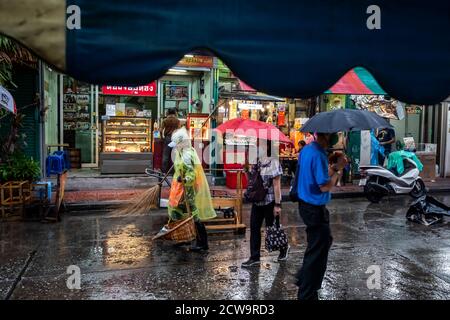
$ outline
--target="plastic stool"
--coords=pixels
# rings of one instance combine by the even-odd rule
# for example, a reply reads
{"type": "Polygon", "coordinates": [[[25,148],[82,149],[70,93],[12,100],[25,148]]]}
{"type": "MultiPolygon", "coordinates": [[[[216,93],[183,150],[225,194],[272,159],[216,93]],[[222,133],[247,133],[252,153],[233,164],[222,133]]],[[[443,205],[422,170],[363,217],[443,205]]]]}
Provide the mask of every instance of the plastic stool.
{"type": "Polygon", "coordinates": [[[70,153],[66,150],[62,151],[55,151],[53,154],[53,155],[62,156],[64,160],[64,168],[68,170],[71,168],[69,154],[70,153]]]}
{"type": "Polygon", "coordinates": [[[48,156],[46,160],[46,173],[48,178],[51,174],[60,174],[64,172],[65,168],[64,160],[64,156],[62,155],[57,155],[53,154],[53,155],[48,156]]]}

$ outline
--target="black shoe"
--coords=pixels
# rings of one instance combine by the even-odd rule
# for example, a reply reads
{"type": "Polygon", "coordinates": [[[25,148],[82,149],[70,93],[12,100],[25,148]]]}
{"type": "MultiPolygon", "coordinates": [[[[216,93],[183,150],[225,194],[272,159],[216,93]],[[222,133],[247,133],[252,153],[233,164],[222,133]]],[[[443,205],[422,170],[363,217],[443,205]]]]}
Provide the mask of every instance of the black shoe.
{"type": "Polygon", "coordinates": [[[280,254],[279,254],[278,259],[279,263],[281,261],[286,261],[288,258],[289,253],[290,249],[290,247],[289,245],[286,249],[280,250],[280,254]]]}
{"type": "Polygon", "coordinates": [[[308,301],[306,300],[313,301],[317,301],[319,300],[319,296],[317,291],[314,292],[309,294],[308,296],[304,296],[300,290],[298,292],[297,299],[299,300],[303,300],[308,301]]]}
{"type": "Polygon", "coordinates": [[[175,247],[179,247],[192,245],[191,244],[190,240],[189,242],[179,242],[174,244],[175,247]]]}
{"type": "Polygon", "coordinates": [[[205,251],[209,250],[209,247],[208,246],[204,246],[194,245],[196,246],[192,246],[189,250],[190,251],[197,252],[201,252],[199,251],[205,250],[205,251]]]}
{"type": "Polygon", "coordinates": [[[243,268],[247,268],[255,265],[259,265],[260,264],[260,260],[259,259],[257,260],[250,258],[250,259],[242,263],[241,266],[243,268]]]}

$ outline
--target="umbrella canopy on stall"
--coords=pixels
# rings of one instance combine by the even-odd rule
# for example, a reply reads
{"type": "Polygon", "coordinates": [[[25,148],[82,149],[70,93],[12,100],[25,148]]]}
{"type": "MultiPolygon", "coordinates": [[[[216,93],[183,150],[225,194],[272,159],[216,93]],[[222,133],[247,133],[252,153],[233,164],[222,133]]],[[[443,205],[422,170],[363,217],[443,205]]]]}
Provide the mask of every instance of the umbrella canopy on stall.
{"type": "Polygon", "coordinates": [[[197,49],[206,49],[223,60],[239,78],[256,90],[277,96],[303,98],[319,95],[329,88],[348,71],[357,66],[365,67],[389,95],[401,101],[416,104],[434,104],[442,101],[450,95],[450,18],[450,2],[439,0],[377,0],[375,6],[372,0],[345,1],[275,0],[191,0],[116,0],[43,0],[38,1],[0,1],[0,32],[19,40],[47,61],[77,79],[94,84],[129,85],[143,85],[161,77],[186,54],[197,49]]]}
{"type": "Polygon", "coordinates": [[[368,95],[386,95],[386,93],[373,76],[365,69],[361,67],[357,67],[347,72],[336,84],[335,84],[329,89],[324,94],[345,94],[368,95]]]}
{"type": "Polygon", "coordinates": [[[278,128],[271,124],[265,122],[252,120],[248,119],[237,118],[227,121],[214,129],[225,134],[229,133],[235,136],[241,136],[252,137],[265,140],[277,141],[281,143],[285,143],[292,144],[291,140],[282,133],[278,128]]]}
{"type": "Polygon", "coordinates": [[[392,125],[382,117],[373,112],[364,110],[346,109],[333,110],[335,111],[324,112],[317,114],[310,119],[301,127],[300,131],[303,132],[332,133],[336,132],[369,130],[373,129],[392,128],[392,125]]]}

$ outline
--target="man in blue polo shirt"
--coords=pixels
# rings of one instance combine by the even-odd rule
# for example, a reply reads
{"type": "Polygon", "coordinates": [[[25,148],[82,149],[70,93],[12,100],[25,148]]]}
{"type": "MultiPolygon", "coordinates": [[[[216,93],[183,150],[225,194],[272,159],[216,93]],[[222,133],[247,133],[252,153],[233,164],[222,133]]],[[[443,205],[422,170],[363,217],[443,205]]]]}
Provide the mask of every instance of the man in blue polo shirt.
{"type": "Polygon", "coordinates": [[[328,159],[326,151],[335,135],[317,133],[317,139],[302,149],[299,155],[298,165],[297,169],[299,173],[297,189],[299,200],[299,213],[306,226],[307,240],[307,247],[304,255],[303,264],[297,275],[299,289],[298,294],[298,299],[303,300],[318,300],[318,291],[321,287],[327,264],[328,253],[332,243],[332,238],[329,223],[329,213],[326,207],[331,198],[330,192],[342,174],[342,169],[347,165],[347,159],[343,154],[338,156],[335,164],[329,165],[328,159]]]}

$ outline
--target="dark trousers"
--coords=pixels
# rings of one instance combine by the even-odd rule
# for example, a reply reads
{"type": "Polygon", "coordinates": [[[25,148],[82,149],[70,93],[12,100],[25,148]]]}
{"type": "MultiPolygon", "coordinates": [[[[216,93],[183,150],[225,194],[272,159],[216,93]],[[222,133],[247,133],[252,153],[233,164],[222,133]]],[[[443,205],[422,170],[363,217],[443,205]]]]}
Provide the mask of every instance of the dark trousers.
{"type": "Polygon", "coordinates": [[[172,163],[171,155],[172,147],[171,149],[168,145],[171,141],[171,135],[167,135],[169,136],[165,136],[163,142],[163,147],[162,166],[162,172],[166,173],[171,167],[173,162],[172,163]]]}
{"type": "Polygon", "coordinates": [[[206,248],[208,247],[208,243],[207,232],[205,226],[200,220],[196,220],[195,223],[196,228],[197,232],[197,239],[196,237],[197,246],[203,247],[206,248]]]}
{"type": "Polygon", "coordinates": [[[392,152],[389,150],[385,150],[384,155],[383,155],[379,153],[378,155],[379,165],[382,166],[383,166],[384,162],[386,161],[384,160],[390,156],[388,155],[392,152]]]}
{"type": "Polygon", "coordinates": [[[299,213],[306,226],[307,242],[307,247],[304,255],[303,264],[297,275],[299,289],[298,294],[298,299],[303,300],[318,300],[318,291],[321,287],[327,265],[328,253],[332,243],[332,238],[329,223],[329,212],[325,206],[316,206],[300,201],[299,204],[299,213]]]}
{"type": "Polygon", "coordinates": [[[264,206],[257,206],[253,204],[251,209],[250,228],[250,241],[251,259],[258,260],[260,259],[261,237],[261,229],[263,221],[265,220],[265,226],[272,226],[274,222],[274,216],[273,212],[274,208],[274,202],[264,206]]]}

